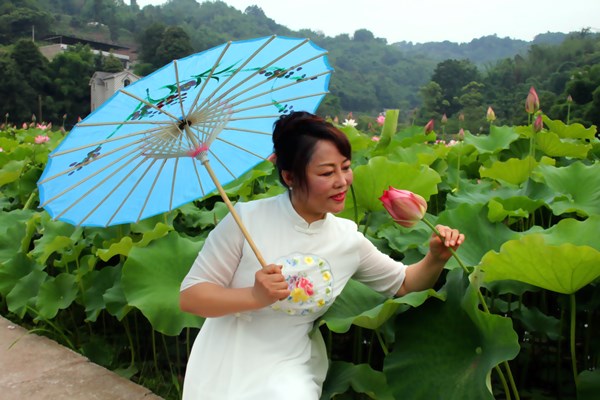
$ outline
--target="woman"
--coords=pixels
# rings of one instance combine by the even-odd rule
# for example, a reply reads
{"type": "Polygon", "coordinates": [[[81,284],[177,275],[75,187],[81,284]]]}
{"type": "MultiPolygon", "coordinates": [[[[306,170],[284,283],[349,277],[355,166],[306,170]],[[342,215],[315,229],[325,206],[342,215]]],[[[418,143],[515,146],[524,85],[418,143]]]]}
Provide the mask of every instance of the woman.
{"type": "Polygon", "coordinates": [[[444,226],[437,226],[445,242],[432,235],[429,253],[418,263],[407,266],[382,253],[360,233],[352,221],[333,216],[343,210],[347,193],[353,178],[351,167],[351,148],[346,135],[319,117],[305,112],[295,112],[277,120],[273,134],[276,164],[281,182],[288,190],[279,196],[237,204],[236,209],[264,258],[273,263],[262,269],[231,215],[224,218],[210,234],[181,286],[181,309],[207,318],[194,344],[187,367],[183,393],[183,400],[220,400],[319,399],[328,364],[323,339],[318,331],[311,333],[314,321],[325,312],[351,277],[378,291],[391,296],[428,289],[435,283],[451,254],[449,248],[457,249],[465,237],[457,231],[444,226]]]}

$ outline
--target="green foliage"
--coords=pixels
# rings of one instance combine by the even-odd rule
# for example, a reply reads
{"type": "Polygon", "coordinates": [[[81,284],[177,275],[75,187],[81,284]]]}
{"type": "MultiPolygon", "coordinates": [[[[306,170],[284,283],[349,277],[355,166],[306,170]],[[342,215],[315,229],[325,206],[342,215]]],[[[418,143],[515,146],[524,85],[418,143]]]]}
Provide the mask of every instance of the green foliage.
{"type": "MultiPolygon", "coordinates": [[[[597,366],[597,352],[590,341],[599,327],[597,308],[600,250],[596,237],[600,222],[598,164],[600,146],[595,128],[544,118],[544,128],[536,133],[531,126],[491,126],[490,135],[465,134],[464,141],[435,143],[436,133],[425,134],[422,126],[402,127],[398,110],[388,111],[378,140],[352,127],[342,127],[353,145],[354,186],[345,211],[340,216],[353,219],[377,247],[408,264],[419,260],[426,253],[430,231],[424,224],[408,230],[392,222],[377,199],[389,185],[414,191],[429,199],[428,221],[459,228],[468,238],[456,254],[461,261],[451,259],[436,288],[390,299],[352,280],[315,327],[326,335],[332,364],[322,398],[343,398],[358,393],[371,398],[431,398],[451,387],[456,398],[490,398],[507,392],[535,390],[549,396],[560,393],[585,397],[596,385],[595,376],[582,371],[597,366]],[[550,348],[561,348],[562,359],[536,358],[550,348]],[[502,386],[514,378],[516,388],[502,386]],[[550,377],[559,374],[567,378],[558,381],[550,377]],[[572,315],[575,326],[565,318],[572,315]]],[[[191,341],[190,331],[200,327],[203,319],[182,313],[178,307],[179,284],[208,233],[227,212],[225,205],[213,196],[136,224],[105,228],[80,228],[53,220],[37,206],[35,186],[49,152],[62,140],[62,134],[28,126],[22,129],[3,130],[0,139],[0,292],[4,312],[30,326],[46,329],[58,340],[110,368],[124,371],[137,381],[176,399],[179,394],[167,390],[182,374],[191,341]],[[37,144],[35,137],[49,134],[51,140],[37,144]],[[164,348],[156,349],[156,336],[164,341],[164,348]],[[147,365],[159,367],[149,374],[147,365]]],[[[264,162],[224,188],[232,198],[246,201],[282,192],[272,163],[264,162]]],[[[94,60],[85,51],[75,59],[94,60]]]]}

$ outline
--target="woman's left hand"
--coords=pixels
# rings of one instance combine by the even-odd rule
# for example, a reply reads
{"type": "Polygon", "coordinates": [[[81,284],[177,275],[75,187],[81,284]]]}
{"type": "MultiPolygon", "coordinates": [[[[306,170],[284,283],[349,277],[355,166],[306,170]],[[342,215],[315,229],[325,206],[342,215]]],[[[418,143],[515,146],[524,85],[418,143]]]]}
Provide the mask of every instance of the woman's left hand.
{"type": "Polygon", "coordinates": [[[457,250],[460,245],[464,242],[465,238],[464,234],[460,233],[459,230],[442,225],[436,225],[436,228],[442,238],[435,234],[433,234],[430,240],[430,251],[433,256],[440,260],[447,261],[452,255],[450,249],[457,250]]]}

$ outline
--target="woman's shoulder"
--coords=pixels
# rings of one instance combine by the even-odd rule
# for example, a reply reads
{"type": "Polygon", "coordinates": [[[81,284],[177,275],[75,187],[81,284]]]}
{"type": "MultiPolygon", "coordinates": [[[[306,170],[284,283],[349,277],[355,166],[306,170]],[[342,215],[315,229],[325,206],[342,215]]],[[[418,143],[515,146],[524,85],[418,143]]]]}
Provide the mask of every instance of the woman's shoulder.
{"type": "Polygon", "coordinates": [[[340,217],[333,214],[329,214],[327,218],[331,220],[332,225],[336,226],[340,229],[354,231],[358,231],[358,227],[356,223],[353,221],[346,218],[340,217]]]}
{"type": "Polygon", "coordinates": [[[240,201],[235,204],[235,208],[239,211],[243,211],[245,213],[252,212],[260,210],[273,210],[276,204],[281,201],[281,197],[283,194],[273,196],[245,201],[240,201]]]}

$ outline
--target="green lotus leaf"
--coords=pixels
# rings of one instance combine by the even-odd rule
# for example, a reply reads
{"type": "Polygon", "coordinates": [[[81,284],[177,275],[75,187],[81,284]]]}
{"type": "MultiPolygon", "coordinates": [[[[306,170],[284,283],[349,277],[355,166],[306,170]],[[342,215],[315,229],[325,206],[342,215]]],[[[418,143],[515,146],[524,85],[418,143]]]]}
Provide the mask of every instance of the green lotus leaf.
{"type": "Polygon", "coordinates": [[[0,169],[0,186],[2,186],[13,182],[18,181],[23,172],[24,168],[26,167],[27,163],[26,161],[10,160],[0,169]]]}
{"type": "MultiPolygon", "coordinates": [[[[242,200],[246,200],[250,198],[253,192],[253,183],[257,178],[270,175],[275,168],[273,163],[269,161],[263,161],[246,172],[233,181],[224,186],[224,189],[227,194],[237,196],[242,200]]],[[[216,189],[213,193],[217,194],[216,189]]]]}
{"type": "Polygon", "coordinates": [[[346,333],[352,325],[370,329],[377,329],[401,309],[407,306],[417,307],[423,303],[427,298],[432,297],[443,299],[443,295],[431,289],[424,291],[410,293],[404,296],[392,299],[374,291],[362,283],[351,280],[327,312],[321,318],[319,324],[325,324],[332,331],[338,333],[346,333]]]}
{"type": "Polygon", "coordinates": [[[122,270],[122,266],[112,266],[110,267],[105,267],[99,270],[94,270],[85,274],[82,279],[82,283],[84,288],[82,297],[82,301],[86,314],[86,321],[95,322],[98,316],[106,307],[104,296],[119,280],[122,270]]]}
{"type": "Polygon", "coordinates": [[[532,169],[537,166],[537,162],[532,157],[527,157],[524,159],[518,159],[512,158],[506,161],[496,161],[489,167],[481,166],[479,170],[481,177],[488,178],[518,186],[525,182],[529,177],[532,169]]]}
{"type": "Polygon", "coordinates": [[[43,213],[41,220],[41,228],[43,235],[38,239],[34,241],[35,247],[29,254],[37,259],[40,264],[45,264],[49,257],[55,253],[60,254],[78,252],[74,248],[78,241],[82,239],[83,229],[61,221],[52,221],[47,213],[43,213]]]}
{"type": "Polygon", "coordinates": [[[48,276],[46,272],[36,269],[35,269],[19,280],[13,287],[6,297],[7,306],[9,311],[15,314],[20,318],[24,317],[28,309],[36,310],[37,296],[41,286],[48,276]]]}
{"type": "Polygon", "coordinates": [[[121,275],[117,275],[113,286],[106,290],[103,296],[102,296],[107,310],[110,314],[114,316],[120,321],[127,315],[132,308],[127,301],[124,291],[122,287],[121,275]]]}
{"type": "Polygon", "coordinates": [[[391,162],[384,157],[374,157],[365,165],[356,167],[354,171],[354,181],[353,186],[355,190],[357,204],[371,211],[384,210],[379,198],[383,195],[383,191],[392,186],[398,189],[408,190],[416,193],[427,199],[433,194],[437,193],[437,185],[441,180],[440,176],[434,171],[426,166],[411,165],[404,163],[391,162]]]}
{"type": "Polygon", "coordinates": [[[394,399],[387,385],[386,378],[382,372],[374,370],[367,364],[362,364],[356,365],[351,363],[339,361],[333,361],[329,367],[328,374],[323,386],[323,391],[321,399],[328,399],[337,398],[336,395],[346,393],[350,387],[357,393],[365,393],[370,399],[387,400],[392,400],[394,399]]]}
{"type": "Polygon", "coordinates": [[[204,208],[199,208],[192,203],[189,203],[179,208],[181,214],[179,217],[183,225],[187,227],[205,229],[213,227],[226,216],[229,211],[224,202],[216,202],[212,210],[208,210],[204,208]]]}
{"type": "Polygon", "coordinates": [[[112,243],[108,249],[99,249],[96,253],[97,256],[105,262],[114,256],[119,255],[127,256],[132,247],[146,247],[151,242],[164,236],[174,228],[161,222],[157,222],[154,226],[152,230],[144,230],[141,240],[134,242],[131,236],[123,236],[119,242],[112,243]]]}
{"type": "Polygon", "coordinates": [[[346,134],[351,145],[353,152],[364,150],[368,148],[374,144],[371,138],[367,135],[359,131],[352,127],[348,126],[343,126],[338,128],[346,134]]]}
{"type": "Polygon", "coordinates": [[[490,252],[483,257],[480,265],[485,274],[484,278],[486,282],[508,279],[516,280],[534,285],[552,291],[565,294],[571,294],[593,281],[600,276],[600,251],[588,246],[579,246],[568,243],[557,245],[550,245],[545,242],[544,235],[536,233],[524,236],[518,240],[509,240],[501,247],[500,252],[490,252]]]}
{"type": "Polygon", "coordinates": [[[0,212],[0,263],[1,263],[11,258],[17,253],[22,251],[22,247],[28,248],[29,241],[32,234],[29,230],[27,223],[35,213],[33,210],[14,210],[9,212],[0,212]],[[22,243],[25,241],[26,246],[22,243]],[[27,225],[27,229],[23,228],[27,225]]]}
{"type": "Polygon", "coordinates": [[[592,147],[590,144],[575,142],[562,141],[557,134],[550,132],[540,132],[535,136],[536,147],[548,156],[553,157],[569,157],[582,159],[586,158],[589,151],[592,147]]]}
{"type": "Polygon", "coordinates": [[[396,341],[394,349],[385,359],[383,370],[395,399],[422,399],[473,400],[494,399],[489,387],[491,371],[496,365],[516,357],[519,351],[518,337],[512,327],[512,321],[508,318],[482,312],[478,308],[478,301],[475,289],[467,280],[459,268],[448,273],[446,286],[447,298],[443,303],[432,298],[420,307],[408,311],[396,317],[396,341]]]}
{"type": "Polygon", "coordinates": [[[204,242],[197,242],[181,237],[177,232],[171,232],[166,236],[154,241],[144,248],[133,247],[123,267],[122,286],[129,304],[139,309],[149,321],[155,330],[166,335],[177,335],[186,327],[201,327],[203,319],[188,313],[182,312],[179,307],[179,298],[180,284],[189,270],[204,242]]]}
{"type": "Polygon", "coordinates": [[[475,136],[465,131],[464,143],[472,145],[477,149],[480,154],[492,153],[493,154],[497,153],[501,150],[508,149],[511,143],[519,138],[519,135],[514,128],[506,126],[499,127],[495,126],[491,126],[489,135],[475,136]]]}
{"type": "Polygon", "coordinates": [[[398,108],[393,110],[386,110],[385,120],[380,137],[380,139],[377,143],[373,155],[385,153],[385,150],[390,143],[392,138],[396,132],[398,123],[399,112],[398,108]]]}
{"type": "Polygon", "coordinates": [[[598,393],[600,393],[600,370],[597,369],[592,371],[584,371],[579,374],[577,378],[577,400],[597,400],[598,396],[598,393]]]}
{"type": "Polygon", "coordinates": [[[118,242],[111,244],[108,249],[98,249],[96,253],[97,256],[104,261],[107,261],[114,256],[118,255],[122,255],[127,256],[129,252],[133,246],[133,239],[129,236],[125,236],[118,242]]]}
{"type": "Polygon", "coordinates": [[[545,202],[541,200],[534,200],[525,196],[517,196],[507,199],[493,198],[488,202],[488,219],[492,222],[503,222],[507,217],[528,218],[536,210],[545,205],[545,202]]]}
{"type": "Polygon", "coordinates": [[[430,145],[423,143],[412,144],[410,147],[404,147],[399,145],[391,146],[385,156],[391,161],[419,165],[431,165],[440,157],[430,145]]]}
{"type": "Polygon", "coordinates": [[[62,273],[55,277],[49,277],[46,281],[41,284],[37,298],[36,307],[41,318],[46,319],[53,319],[57,314],[59,310],[68,308],[76,298],[78,293],[78,289],[75,275],[66,273],[62,273]]]}
{"type": "Polygon", "coordinates": [[[0,295],[4,297],[8,295],[15,285],[22,279],[36,270],[40,271],[43,270],[44,266],[37,263],[34,260],[22,253],[15,253],[12,258],[9,259],[0,263],[0,295]]]}
{"type": "Polygon", "coordinates": [[[578,139],[582,139],[593,140],[597,131],[595,124],[588,128],[585,128],[582,124],[578,123],[574,123],[568,125],[563,122],[559,120],[553,120],[544,114],[543,119],[544,123],[548,126],[548,129],[552,132],[556,134],[561,138],[578,139]]]}
{"type": "Polygon", "coordinates": [[[433,131],[427,134],[426,135],[422,126],[413,125],[402,129],[394,135],[389,150],[398,146],[404,147],[408,148],[415,144],[433,142],[436,140],[436,133],[433,131]]]}
{"type": "Polygon", "coordinates": [[[590,216],[596,214],[600,214],[600,175],[600,163],[596,163],[588,166],[580,162],[576,162],[566,167],[556,167],[545,165],[539,165],[535,172],[540,174],[538,178],[557,194],[553,201],[548,204],[556,215],[573,212],[586,216],[590,216]]]}
{"type": "Polygon", "coordinates": [[[542,313],[538,308],[534,307],[529,308],[522,305],[511,312],[511,317],[514,319],[520,320],[525,328],[529,332],[535,332],[547,337],[550,339],[555,341],[561,339],[561,321],[554,317],[542,313]]]}
{"type": "Polygon", "coordinates": [[[600,251],[600,242],[598,239],[598,232],[600,232],[600,215],[594,215],[582,221],[570,218],[565,219],[560,221],[555,225],[545,231],[541,232],[544,236],[544,241],[550,245],[557,245],[565,243],[569,243],[580,246],[589,246],[600,251]]]}
{"type": "MultiPolygon", "coordinates": [[[[486,209],[481,204],[477,205],[462,204],[455,208],[449,209],[439,214],[437,223],[459,229],[465,236],[466,240],[460,247],[457,252],[464,264],[468,266],[474,266],[478,264],[486,253],[492,250],[499,250],[502,244],[508,240],[518,238],[520,234],[509,229],[506,225],[499,223],[492,223],[488,220],[486,209]]],[[[452,269],[458,267],[456,260],[452,257],[448,262],[446,268],[452,269]]]]}

